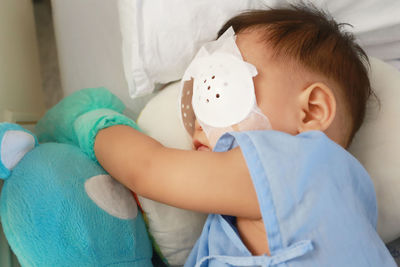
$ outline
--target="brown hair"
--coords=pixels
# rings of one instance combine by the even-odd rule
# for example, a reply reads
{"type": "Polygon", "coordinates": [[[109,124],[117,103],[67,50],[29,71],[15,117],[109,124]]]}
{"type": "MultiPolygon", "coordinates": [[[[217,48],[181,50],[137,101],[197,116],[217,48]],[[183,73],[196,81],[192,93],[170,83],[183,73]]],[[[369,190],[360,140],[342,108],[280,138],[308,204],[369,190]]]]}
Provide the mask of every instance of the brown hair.
{"type": "Polygon", "coordinates": [[[368,75],[369,60],[366,54],[356,42],[352,34],[342,31],[343,26],[350,24],[338,23],[327,13],[310,5],[302,4],[285,8],[262,10],[250,10],[230,19],[219,31],[218,37],[232,26],[235,32],[239,33],[246,29],[255,27],[265,30],[265,39],[274,48],[275,56],[283,56],[294,60],[310,70],[321,74],[337,83],[345,99],[345,106],[350,114],[352,122],[347,144],[349,144],[360,127],[364,119],[367,99],[373,94],[368,75]]]}

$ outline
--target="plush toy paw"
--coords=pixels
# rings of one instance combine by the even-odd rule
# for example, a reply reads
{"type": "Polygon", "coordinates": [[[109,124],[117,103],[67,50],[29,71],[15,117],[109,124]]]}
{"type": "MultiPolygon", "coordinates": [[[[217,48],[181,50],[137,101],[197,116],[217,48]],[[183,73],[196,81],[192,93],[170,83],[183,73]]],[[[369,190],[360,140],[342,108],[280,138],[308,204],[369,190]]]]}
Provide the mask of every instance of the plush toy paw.
{"type": "Polygon", "coordinates": [[[74,128],[78,141],[79,146],[82,151],[89,156],[92,160],[97,161],[94,150],[94,146],[95,138],[98,132],[102,129],[116,125],[126,125],[131,127],[137,130],[140,130],[136,123],[132,120],[124,115],[109,109],[97,109],[86,113],[77,118],[77,119],[74,123],[74,128]]]}
{"type": "Polygon", "coordinates": [[[54,142],[74,144],[78,144],[78,140],[73,127],[74,123],[78,117],[90,111],[98,109],[109,109],[119,113],[122,113],[125,107],[121,100],[105,88],[90,88],[77,91],[63,99],[46,113],[44,117],[39,121],[35,129],[39,142],[54,142]]]}
{"type": "Polygon", "coordinates": [[[139,128],[134,121],[122,114],[125,106],[118,98],[105,88],[91,88],[78,91],[68,96],[47,112],[43,118],[38,123],[35,129],[40,142],[47,142],[52,141],[71,144],[78,145],[84,153],[88,155],[91,159],[96,161],[94,150],[94,142],[97,132],[102,129],[115,125],[127,125],[139,130],[139,128]]]}

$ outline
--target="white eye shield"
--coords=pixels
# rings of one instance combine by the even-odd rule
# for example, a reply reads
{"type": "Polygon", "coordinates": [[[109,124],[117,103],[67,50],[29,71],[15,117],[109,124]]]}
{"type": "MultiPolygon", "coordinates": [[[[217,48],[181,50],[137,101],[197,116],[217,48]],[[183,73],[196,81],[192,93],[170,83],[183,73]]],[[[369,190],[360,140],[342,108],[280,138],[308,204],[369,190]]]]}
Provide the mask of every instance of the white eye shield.
{"type": "Polygon", "coordinates": [[[253,79],[257,74],[256,68],[251,64],[243,60],[241,53],[235,42],[236,38],[234,31],[231,27],[217,40],[205,44],[199,51],[187,69],[182,79],[181,90],[180,104],[182,122],[189,135],[193,135],[194,132],[195,118],[206,133],[212,148],[222,134],[229,131],[239,131],[272,129],[268,119],[260,110],[257,104],[253,79]]]}

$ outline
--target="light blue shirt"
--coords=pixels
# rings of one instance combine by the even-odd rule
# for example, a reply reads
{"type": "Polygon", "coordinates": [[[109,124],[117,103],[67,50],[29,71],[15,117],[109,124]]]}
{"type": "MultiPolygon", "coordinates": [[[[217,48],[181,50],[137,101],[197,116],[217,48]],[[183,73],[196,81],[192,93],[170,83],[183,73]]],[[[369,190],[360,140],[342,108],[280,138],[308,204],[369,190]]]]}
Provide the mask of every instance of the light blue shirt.
{"type": "Polygon", "coordinates": [[[373,184],[368,174],[359,162],[343,148],[332,141],[323,133],[318,131],[310,131],[294,136],[275,131],[230,132],[221,137],[213,151],[223,152],[239,145],[246,161],[257,195],[268,239],[269,248],[271,255],[253,256],[242,242],[230,217],[214,214],[209,215],[200,237],[186,262],[186,267],[199,266],[308,266],[339,266],[343,267],[372,266],[397,266],[376,231],[377,207],[373,184]]]}

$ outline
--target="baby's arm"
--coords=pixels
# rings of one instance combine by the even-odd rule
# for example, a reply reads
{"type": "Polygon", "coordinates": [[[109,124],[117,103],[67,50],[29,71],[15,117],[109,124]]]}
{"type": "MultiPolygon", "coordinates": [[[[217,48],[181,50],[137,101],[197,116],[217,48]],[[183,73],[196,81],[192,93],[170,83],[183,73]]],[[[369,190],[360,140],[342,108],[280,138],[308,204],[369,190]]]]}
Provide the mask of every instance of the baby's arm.
{"type": "Polygon", "coordinates": [[[227,152],[206,152],[190,151],[166,148],[153,139],[128,126],[116,125],[99,131],[95,140],[95,154],[100,164],[115,178],[132,190],[142,196],[177,207],[208,213],[213,213],[230,215],[252,219],[257,219],[261,218],[256,195],[245,160],[239,148],[233,149],[227,152]]]}

